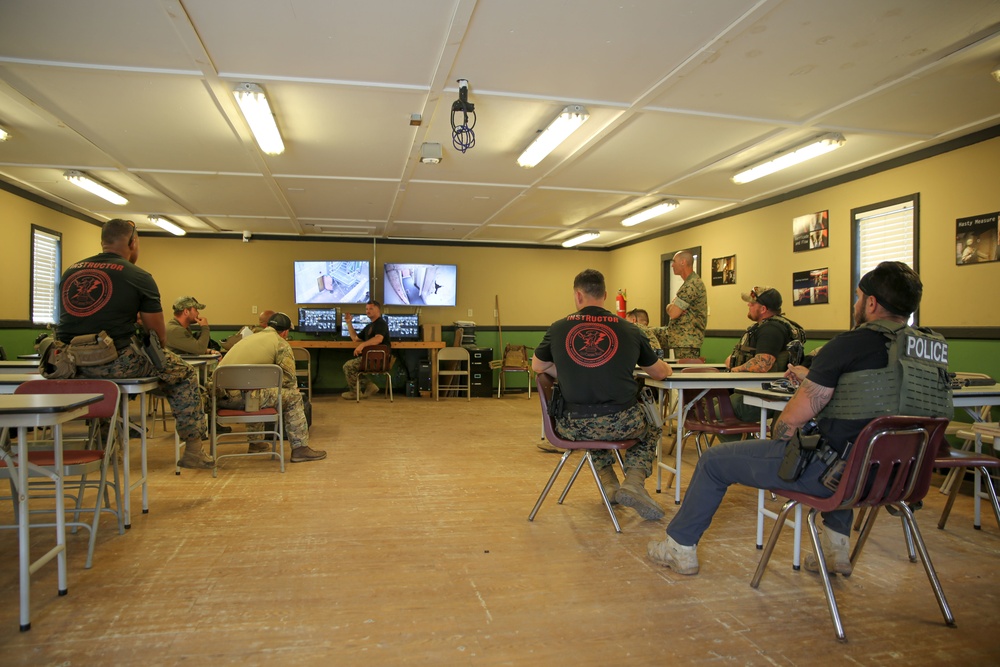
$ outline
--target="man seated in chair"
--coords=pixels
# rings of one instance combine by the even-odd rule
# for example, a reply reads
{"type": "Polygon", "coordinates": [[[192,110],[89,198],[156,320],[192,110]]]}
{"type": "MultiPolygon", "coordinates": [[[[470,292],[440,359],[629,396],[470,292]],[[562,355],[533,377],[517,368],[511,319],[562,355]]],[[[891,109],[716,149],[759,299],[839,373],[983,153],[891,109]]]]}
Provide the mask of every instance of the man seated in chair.
{"type": "Polygon", "coordinates": [[[647,337],[651,346],[658,357],[662,358],[662,347],[658,337],[649,325],[649,316],[646,310],[637,308],[630,311],[626,314],[626,320],[636,325],[647,337]]]}
{"type": "Polygon", "coordinates": [[[644,487],[645,480],[651,473],[659,432],[655,425],[647,423],[642,407],[637,403],[638,385],[633,374],[637,365],[655,379],[664,379],[672,374],[670,367],[656,356],[646,337],[637,327],[604,308],[607,292],[604,277],[599,271],[587,269],[576,276],[573,287],[577,311],[552,324],[534,352],[532,367],[535,372],[557,377],[565,404],[565,412],[556,418],[555,425],[559,435],[568,440],[616,440],[637,439],[638,443],[624,452],[625,479],[620,484],[613,468],[614,455],[611,450],[594,451],[593,457],[603,489],[611,502],[634,508],[645,520],[659,520],[664,514],[662,508],[649,496],[644,487]]]}
{"type": "MultiPolygon", "coordinates": [[[[381,314],[381,303],[371,298],[366,305],[366,314],[371,322],[358,334],[355,330],[350,315],[346,314],[345,318],[350,338],[359,344],[354,348],[354,357],[343,365],[343,370],[348,388],[342,395],[344,399],[357,400],[356,390],[361,368],[361,356],[365,348],[374,345],[385,345],[391,347],[390,333],[387,323],[381,314]]],[[[366,377],[362,379],[362,399],[378,393],[379,387],[366,377]]]]}
{"type": "Polygon", "coordinates": [[[178,354],[198,355],[213,354],[219,353],[210,349],[211,336],[208,320],[201,315],[200,310],[207,307],[192,296],[185,296],[177,299],[173,305],[173,318],[166,323],[166,343],[167,347],[178,354]],[[198,324],[200,328],[197,336],[189,330],[192,324],[198,324]]]}
{"type": "MultiPolygon", "coordinates": [[[[827,498],[834,493],[836,481],[821,481],[872,418],[883,415],[945,416],[952,414],[950,385],[947,376],[947,356],[925,354],[928,349],[947,349],[942,337],[929,330],[907,327],[908,317],[918,308],[922,295],[922,281],[910,267],[900,262],[883,262],[859,280],[853,313],[855,328],[832,339],[821,349],[808,369],[799,365],[789,369],[785,376],[801,384],[777,420],[771,440],[721,444],[706,451],[699,460],[681,507],[668,526],[666,540],[648,543],[648,558],[681,574],[692,575],[698,573],[697,544],[709,526],[730,485],[739,484],[761,489],[789,490],[827,498]],[[819,446],[811,456],[805,456],[798,475],[781,470],[788,449],[793,462],[802,431],[808,434],[815,427],[820,435],[819,446]],[[917,375],[923,382],[909,381],[917,375]]],[[[851,574],[849,542],[853,511],[841,510],[824,514],[820,540],[830,573],[851,574]]],[[[818,572],[817,560],[813,554],[806,555],[805,569],[818,572]]]]}
{"type": "MultiPolygon", "coordinates": [[[[297,385],[293,352],[287,341],[288,332],[291,327],[291,320],[286,314],[278,312],[271,316],[264,329],[237,342],[219,363],[219,367],[240,364],[276,364],[282,368],[282,382],[281,395],[284,431],[292,447],[290,461],[294,463],[316,461],[326,458],[326,452],[308,447],[308,427],[305,415],[302,396],[297,385]]],[[[232,409],[244,409],[244,394],[237,390],[216,390],[219,407],[232,409]]],[[[277,405],[277,391],[273,389],[260,390],[260,407],[273,407],[277,405]]],[[[269,445],[263,442],[253,442],[249,448],[250,453],[268,451],[269,445]]]]}

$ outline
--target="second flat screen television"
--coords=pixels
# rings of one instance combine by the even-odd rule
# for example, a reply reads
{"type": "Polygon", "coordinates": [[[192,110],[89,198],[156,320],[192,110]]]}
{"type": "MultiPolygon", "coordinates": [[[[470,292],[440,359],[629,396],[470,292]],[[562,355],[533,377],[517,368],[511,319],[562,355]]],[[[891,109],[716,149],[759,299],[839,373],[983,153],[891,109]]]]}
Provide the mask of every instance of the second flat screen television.
{"type": "Polygon", "coordinates": [[[434,306],[456,306],[457,278],[457,265],[397,263],[385,263],[384,268],[384,304],[391,305],[434,306]]]}
{"type": "Polygon", "coordinates": [[[294,261],[294,284],[296,304],[317,304],[366,303],[370,297],[370,263],[364,260],[355,261],[294,261]]]}

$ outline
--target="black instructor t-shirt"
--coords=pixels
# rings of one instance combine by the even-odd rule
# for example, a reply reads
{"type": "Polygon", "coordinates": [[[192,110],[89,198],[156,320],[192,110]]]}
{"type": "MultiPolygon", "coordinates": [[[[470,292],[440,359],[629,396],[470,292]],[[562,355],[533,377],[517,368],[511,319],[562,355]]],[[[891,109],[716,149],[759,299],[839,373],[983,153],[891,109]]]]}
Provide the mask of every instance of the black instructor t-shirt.
{"type": "Polygon", "coordinates": [[[582,405],[610,404],[627,406],[634,402],[638,387],[633,375],[636,366],[652,366],[658,359],[647,338],[637,326],[600,307],[589,306],[552,324],[533,354],[540,360],[555,363],[562,392],[566,402],[582,405]]]}
{"type": "Polygon", "coordinates": [[[66,342],[78,335],[93,334],[105,331],[118,343],[126,340],[134,334],[139,312],[152,313],[162,312],[158,288],[153,277],[124,258],[114,253],[102,253],[73,264],[63,273],[60,283],[60,305],[61,309],[58,331],[59,340],[66,342]]]}

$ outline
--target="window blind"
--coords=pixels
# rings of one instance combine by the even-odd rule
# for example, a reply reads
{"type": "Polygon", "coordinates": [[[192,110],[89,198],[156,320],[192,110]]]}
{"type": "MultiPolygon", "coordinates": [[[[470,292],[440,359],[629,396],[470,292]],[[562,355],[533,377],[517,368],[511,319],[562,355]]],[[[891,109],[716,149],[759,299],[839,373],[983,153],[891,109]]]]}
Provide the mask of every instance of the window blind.
{"type": "Polygon", "coordinates": [[[53,324],[57,322],[58,296],[57,292],[60,275],[61,253],[61,234],[32,226],[31,316],[33,324],[53,324]]]}

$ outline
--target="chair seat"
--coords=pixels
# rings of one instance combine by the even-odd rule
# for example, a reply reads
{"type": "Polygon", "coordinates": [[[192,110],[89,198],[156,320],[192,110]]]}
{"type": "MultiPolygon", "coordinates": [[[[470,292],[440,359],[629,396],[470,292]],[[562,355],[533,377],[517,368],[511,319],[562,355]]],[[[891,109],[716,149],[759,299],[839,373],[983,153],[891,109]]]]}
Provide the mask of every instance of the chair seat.
{"type": "MultiPolygon", "coordinates": [[[[63,452],[63,466],[69,466],[84,465],[90,463],[100,462],[104,456],[104,450],[67,450],[63,452]]],[[[30,463],[40,466],[46,466],[50,467],[55,465],[55,453],[51,450],[30,451],[28,457],[30,463]]],[[[0,468],[6,467],[6,462],[0,460],[0,468]]]]}
{"type": "Polygon", "coordinates": [[[609,441],[577,441],[565,440],[558,437],[554,438],[546,436],[552,445],[560,449],[571,450],[625,450],[637,444],[639,440],[609,441]]]}
{"type": "Polygon", "coordinates": [[[719,435],[756,434],[760,432],[760,426],[758,423],[744,422],[735,418],[727,418],[721,421],[709,423],[691,419],[685,420],[685,430],[692,431],[700,431],[706,433],[719,435]]]}
{"type": "Polygon", "coordinates": [[[939,468],[989,467],[990,468],[1000,468],[1000,459],[995,457],[983,454],[951,448],[946,456],[940,455],[936,457],[934,467],[939,468]]]}
{"type": "Polygon", "coordinates": [[[235,409],[219,409],[216,413],[218,417],[237,417],[260,416],[273,416],[277,415],[277,410],[274,408],[263,408],[256,411],[247,411],[235,409]]]}

